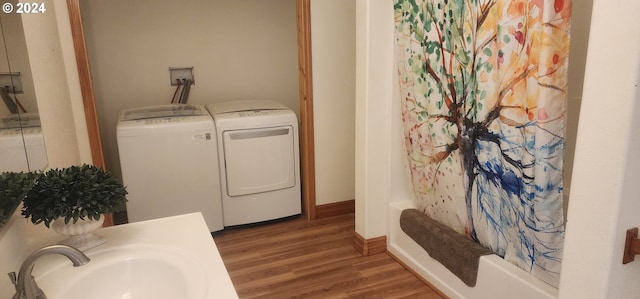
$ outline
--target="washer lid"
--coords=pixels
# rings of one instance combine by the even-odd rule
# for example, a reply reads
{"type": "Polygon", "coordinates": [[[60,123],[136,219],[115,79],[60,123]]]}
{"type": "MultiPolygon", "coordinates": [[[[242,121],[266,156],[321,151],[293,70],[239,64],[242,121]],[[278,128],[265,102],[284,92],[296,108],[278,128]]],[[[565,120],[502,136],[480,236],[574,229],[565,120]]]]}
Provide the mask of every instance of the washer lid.
{"type": "Polygon", "coordinates": [[[146,107],[123,110],[120,117],[122,121],[126,121],[146,119],[171,117],[190,116],[196,116],[207,115],[206,111],[200,106],[185,104],[170,104],[166,105],[150,106],[146,107]]]}
{"type": "Polygon", "coordinates": [[[35,127],[40,127],[40,118],[38,113],[20,113],[18,114],[14,114],[10,115],[0,118],[0,128],[14,128],[35,127]]]}
{"type": "Polygon", "coordinates": [[[243,101],[233,101],[229,102],[217,103],[207,105],[207,109],[213,114],[220,114],[238,112],[244,111],[267,110],[288,110],[288,107],[278,102],[265,100],[245,100],[243,101]]]}

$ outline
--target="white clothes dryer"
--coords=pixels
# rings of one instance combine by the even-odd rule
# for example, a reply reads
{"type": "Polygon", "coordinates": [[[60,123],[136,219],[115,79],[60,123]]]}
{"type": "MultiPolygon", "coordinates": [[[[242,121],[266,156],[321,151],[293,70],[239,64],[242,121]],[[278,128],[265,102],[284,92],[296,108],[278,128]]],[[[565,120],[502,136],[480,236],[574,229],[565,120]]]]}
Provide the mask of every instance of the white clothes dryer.
{"type": "Polygon", "coordinates": [[[211,232],[222,230],[223,226],[218,159],[210,153],[217,151],[214,122],[204,106],[181,104],[173,104],[121,110],[117,127],[117,139],[123,182],[128,192],[127,215],[130,222],[140,221],[188,213],[201,212],[211,232]]]}
{"type": "Polygon", "coordinates": [[[296,114],[284,105],[277,102],[250,100],[210,104],[206,106],[214,119],[218,144],[218,155],[219,159],[224,221],[224,226],[230,226],[260,222],[301,214],[301,197],[299,163],[298,124],[296,114]]]}

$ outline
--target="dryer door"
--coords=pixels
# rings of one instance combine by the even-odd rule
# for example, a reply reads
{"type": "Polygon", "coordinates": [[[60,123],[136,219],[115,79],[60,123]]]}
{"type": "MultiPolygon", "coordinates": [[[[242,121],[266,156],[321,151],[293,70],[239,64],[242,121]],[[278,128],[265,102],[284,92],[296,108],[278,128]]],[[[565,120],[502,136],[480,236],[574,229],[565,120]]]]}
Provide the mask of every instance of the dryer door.
{"type": "Polygon", "coordinates": [[[293,130],[292,126],[282,126],[278,127],[227,131],[222,134],[223,138],[227,192],[228,196],[237,196],[271,191],[295,187],[295,152],[293,130]]]}

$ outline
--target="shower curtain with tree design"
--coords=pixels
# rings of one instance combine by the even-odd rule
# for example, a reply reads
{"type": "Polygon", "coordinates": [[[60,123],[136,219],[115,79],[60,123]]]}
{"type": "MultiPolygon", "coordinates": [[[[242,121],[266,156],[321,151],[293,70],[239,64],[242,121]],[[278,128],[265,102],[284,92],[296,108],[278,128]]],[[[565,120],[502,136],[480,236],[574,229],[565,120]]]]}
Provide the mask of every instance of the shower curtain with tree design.
{"type": "Polygon", "coordinates": [[[402,106],[404,141],[418,206],[429,216],[474,239],[506,259],[550,284],[557,286],[560,268],[564,234],[562,182],[569,40],[570,0],[394,0],[398,69],[402,106]]]}

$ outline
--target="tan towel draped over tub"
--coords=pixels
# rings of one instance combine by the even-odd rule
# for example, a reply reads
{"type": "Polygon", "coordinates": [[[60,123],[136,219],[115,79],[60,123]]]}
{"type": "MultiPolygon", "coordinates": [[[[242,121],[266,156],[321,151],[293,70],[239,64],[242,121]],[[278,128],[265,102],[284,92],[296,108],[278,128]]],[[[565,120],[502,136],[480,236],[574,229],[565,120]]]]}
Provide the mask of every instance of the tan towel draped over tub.
{"type": "Polygon", "coordinates": [[[431,218],[422,212],[415,209],[407,209],[402,211],[400,219],[400,225],[402,230],[423,248],[424,248],[431,257],[438,261],[464,282],[468,286],[473,287],[476,283],[479,264],[479,260],[482,255],[491,254],[492,252],[478,243],[431,218]]]}

